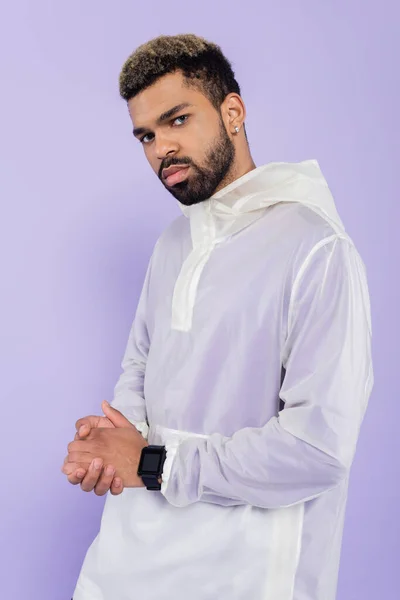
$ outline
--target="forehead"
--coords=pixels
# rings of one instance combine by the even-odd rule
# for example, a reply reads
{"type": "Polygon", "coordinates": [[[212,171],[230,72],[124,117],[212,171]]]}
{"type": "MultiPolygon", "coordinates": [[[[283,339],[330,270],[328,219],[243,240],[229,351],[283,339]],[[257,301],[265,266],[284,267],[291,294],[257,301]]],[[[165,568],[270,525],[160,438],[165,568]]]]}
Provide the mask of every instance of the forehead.
{"type": "Polygon", "coordinates": [[[131,118],[136,127],[140,127],[155,122],[160,115],[174,106],[188,102],[195,107],[207,108],[212,106],[206,97],[194,87],[188,87],[184,85],[184,78],[180,71],[172,74],[168,74],[162,77],[152,85],[141,92],[135,97],[128,102],[128,107],[131,118]]]}

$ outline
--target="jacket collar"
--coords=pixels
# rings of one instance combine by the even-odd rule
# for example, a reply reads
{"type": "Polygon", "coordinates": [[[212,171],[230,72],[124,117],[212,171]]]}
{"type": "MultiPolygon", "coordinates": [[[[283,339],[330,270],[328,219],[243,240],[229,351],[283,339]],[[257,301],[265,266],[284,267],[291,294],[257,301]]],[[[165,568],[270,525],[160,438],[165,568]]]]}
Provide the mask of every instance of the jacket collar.
{"type": "Polygon", "coordinates": [[[257,167],[231,183],[203,202],[188,207],[178,203],[184,215],[190,220],[193,245],[207,246],[218,242],[248,226],[263,215],[268,207],[281,202],[299,202],[307,206],[328,221],[337,232],[344,232],[344,226],[337,212],[334,200],[317,161],[313,159],[297,163],[273,162],[257,167]]]}

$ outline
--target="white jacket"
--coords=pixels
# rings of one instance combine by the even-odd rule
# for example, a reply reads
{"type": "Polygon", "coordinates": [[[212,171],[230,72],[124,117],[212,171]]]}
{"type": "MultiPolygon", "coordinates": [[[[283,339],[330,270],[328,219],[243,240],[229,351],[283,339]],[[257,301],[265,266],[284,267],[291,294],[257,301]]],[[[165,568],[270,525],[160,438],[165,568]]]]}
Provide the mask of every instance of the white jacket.
{"type": "Polygon", "coordinates": [[[74,600],[331,600],[335,598],[349,471],[373,382],[370,305],[364,264],[345,230],[316,160],[299,163],[271,163],[251,171],[204,202],[190,207],[162,233],[152,255],[122,365],[123,371],[116,386],[113,405],[135,423],[151,444],[166,444],[167,452],[161,492],[127,488],[120,496],[107,496],[99,533],[87,552],[74,595],[74,600]]]}

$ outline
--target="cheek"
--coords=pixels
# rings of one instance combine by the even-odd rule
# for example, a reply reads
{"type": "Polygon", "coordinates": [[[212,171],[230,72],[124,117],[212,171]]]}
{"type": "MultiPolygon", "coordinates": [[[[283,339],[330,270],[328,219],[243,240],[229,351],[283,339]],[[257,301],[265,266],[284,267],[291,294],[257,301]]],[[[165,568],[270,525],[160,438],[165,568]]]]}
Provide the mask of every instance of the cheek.
{"type": "Polygon", "coordinates": [[[194,160],[201,164],[203,163],[207,155],[207,154],[216,142],[219,136],[219,130],[214,123],[205,122],[197,127],[195,129],[189,137],[188,141],[188,153],[190,152],[194,160]]]}
{"type": "Polygon", "coordinates": [[[212,136],[209,131],[205,130],[200,127],[193,127],[182,133],[179,139],[180,150],[179,153],[182,156],[188,157],[196,164],[201,165],[204,160],[204,156],[208,148],[212,142],[212,136]]]}
{"type": "Polygon", "coordinates": [[[198,151],[200,150],[212,140],[215,131],[211,128],[209,123],[204,122],[196,122],[185,134],[185,140],[188,146],[198,151]]]}

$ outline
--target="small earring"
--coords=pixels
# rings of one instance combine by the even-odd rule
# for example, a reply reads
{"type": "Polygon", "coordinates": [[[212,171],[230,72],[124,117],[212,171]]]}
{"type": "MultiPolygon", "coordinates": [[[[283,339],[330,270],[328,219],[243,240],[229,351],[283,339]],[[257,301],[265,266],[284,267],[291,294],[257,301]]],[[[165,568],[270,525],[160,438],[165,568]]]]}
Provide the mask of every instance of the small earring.
{"type": "Polygon", "coordinates": [[[235,128],[234,127],[236,133],[239,133],[240,129],[237,125],[235,128]]]}

